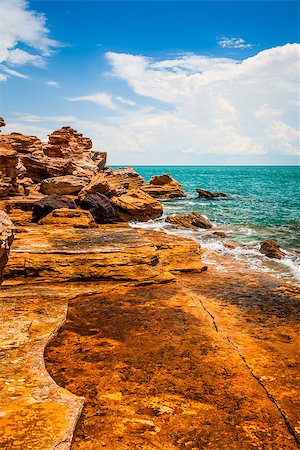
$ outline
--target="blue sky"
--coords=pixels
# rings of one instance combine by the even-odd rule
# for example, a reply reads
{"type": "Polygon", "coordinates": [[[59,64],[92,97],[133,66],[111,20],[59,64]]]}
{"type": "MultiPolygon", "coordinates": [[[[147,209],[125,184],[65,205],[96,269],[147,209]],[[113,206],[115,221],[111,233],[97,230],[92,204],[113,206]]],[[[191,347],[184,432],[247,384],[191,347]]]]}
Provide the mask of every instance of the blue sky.
{"type": "Polygon", "coordinates": [[[277,1],[259,2],[226,1],[160,2],[47,1],[0,0],[0,66],[0,112],[7,120],[6,132],[19,130],[45,138],[47,133],[66,124],[70,124],[92,138],[96,149],[108,151],[110,164],[297,164],[299,139],[299,95],[297,89],[299,78],[299,45],[291,45],[299,42],[299,2],[277,1]]]}

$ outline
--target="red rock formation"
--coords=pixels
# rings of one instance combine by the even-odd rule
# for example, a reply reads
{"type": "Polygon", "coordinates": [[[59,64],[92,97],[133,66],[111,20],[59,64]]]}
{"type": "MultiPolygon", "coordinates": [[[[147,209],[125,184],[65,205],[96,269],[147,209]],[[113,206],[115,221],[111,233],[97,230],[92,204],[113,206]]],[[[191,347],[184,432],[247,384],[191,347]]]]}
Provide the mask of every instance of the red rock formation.
{"type": "Polygon", "coordinates": [[[6,147],[0,147],[0,196],[6,196],[14,193],[18,191],[17,181],[18,169],[17,171],[18,159],[17,153],[11,146],[10,148],[8,144],[6,147]]]}
{"type": "Polygon", "coordinates": [[[79,194],[79,198],[84,199],[87,194],[100,193],[110,197],[121,195],[130,189],[138,188],[142,185],[144,181],[142,177],[131,167],[127,168],[113,169],[107,169],[104,171],[100,172],[92,178],[89,184],[85,187],[82,190],[79,194]]]}
{"type": "Polygon", "coordinates": [[[2,283],[3,277],[4,269],[7,263],[8,259],[9,252],[14,238],[14,226],[7,214],[0,210],[0,284],[2,283]]]}
{"type": "Polygon", "coordinates": [[[25,177],[31,179],[36,183],[38,183],[47,178],[59,176],[71,175],[90,178],[100,170],[104,168],[106,163],[106,153],[91,150],[92,145],[92,141],[70,127],[64,127],[49,135],[49,143],[43,144],[41,140],[34,136],[25,136],[19,133],[13,133],[6,135],[0,136],[0,143],[1,147],[9,148],[16,151],[18,159],[18,178],[21,179],[25,177]]]}

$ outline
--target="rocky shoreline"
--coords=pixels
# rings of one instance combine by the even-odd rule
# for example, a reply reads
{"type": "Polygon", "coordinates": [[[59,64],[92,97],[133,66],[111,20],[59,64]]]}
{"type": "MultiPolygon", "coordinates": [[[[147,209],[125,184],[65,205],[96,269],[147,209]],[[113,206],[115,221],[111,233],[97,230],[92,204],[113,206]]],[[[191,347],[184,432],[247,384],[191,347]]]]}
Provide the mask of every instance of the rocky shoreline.
{"type": "MultiPolygon", "coordinates": [[[[167,174],[153,177],[147,185],[133,168],[119,169],[106,168],[106,153],[92,150],[92,141],[69,127],[64,127],[50,135],[47,144],[37,138],[14,133],[0,136],[0,275],[4,277],[0,295],[2,368],[1,375],[0,444],[3,449],[109,449],[253,449],[293,449],[299,447],[299,363],[297,341],[300,291],[269,277],[249,271],[229,258],[211,254],[214,263],[208,266],[201,261],[202,250],[196,241],[179,237],[130,227],[127,222],[153,219],[161,216],[163,209],[159,201],[186,195],[179,183],[167,174]]],[[[169,217],[169,222],[178,227],[211,228],[212,224],[198,213],[183,217],[169,217]]],[[[269,243],[262,246],[266,255],[274,250],[279,258],[281,250],[269,243]]]]}

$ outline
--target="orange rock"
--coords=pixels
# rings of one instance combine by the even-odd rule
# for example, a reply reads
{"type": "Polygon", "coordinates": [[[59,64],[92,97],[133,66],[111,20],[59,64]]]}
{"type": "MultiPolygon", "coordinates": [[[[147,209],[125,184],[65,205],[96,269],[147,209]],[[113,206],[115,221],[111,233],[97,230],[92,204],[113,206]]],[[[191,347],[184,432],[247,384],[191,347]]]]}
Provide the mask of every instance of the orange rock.
{"type": "Polygon", "coordinates": [[[75,210],[64,208],[54,210],[49,214],[38,222],[40,223],[38,224],[47,225],[45,224],[65,227],[84,228],[93,228],[97,226],[90,212],[85,210],[77,209],[75,210]]]}
{"type": "Polygon", "coordinates": [[[163,199],[167,199],[179,197],[185,197],[186,195],[183,190],[181,186],[172,176],[168,174],[164,174],[164,175],[152,177],[149,184],[142,186],[142,189],[150,195],[155,198],[163,199]]]}
{"type": "Polygon", "coordinates": [[[9,254],[10,248],[13,242],[15,229],[13,224],[10,219],[4,211],[0,211],[0,284],[2,283],[3,277],[4,269],[7,263],[9,254]]]}
{"type": "Polygon", "coordinates": [[[118,196],[123,194],[130,189],[139,188],[137,187],[141,186],[144,180],[139,175],[132,167],[127,168],[115,169],[108,169],[100,172],[92,178],[90,182],[87,186],[83,188],[79,194],[79,198],[83,200],[87,194],[92,193],[100,193],[105,195],[109,197],[118,196]]]}
{"type": "Polygon", "coordinates": [[[117,197],[117,196],[111,198],[111,202],[118,207],[120,216],[123,220],[128,221],[134,220],[137,221],[146,221],[160,217],[162,215],[163,211],[162,205],[152,197],[142,190],[138,188],[139,189],[132,189],[125,193],[117,197]]]}
{"type": "Polygon", "coordinates": [[[17,180],[17,176],[18,172],[17,171],[18,159],[16,151],[11,147],[5,147],[1,146],[0,149],[0,196],[4,197],[14,193],[18,191],[17,180]]]}

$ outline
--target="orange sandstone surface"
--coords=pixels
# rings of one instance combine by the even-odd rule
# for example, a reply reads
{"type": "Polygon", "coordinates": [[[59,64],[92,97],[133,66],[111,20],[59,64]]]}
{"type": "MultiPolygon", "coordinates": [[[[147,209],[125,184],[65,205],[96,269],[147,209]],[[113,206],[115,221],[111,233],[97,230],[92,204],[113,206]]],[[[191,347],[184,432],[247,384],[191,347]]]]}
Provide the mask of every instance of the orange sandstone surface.
{"type": "MultiPolygon", "coordinates": [[[[5,272],[0,292],[0,448],[6,450],[136,450],[200,450],[204,449],[223,450],[279,450],[296,449],[300,446],[299,353],[299,313],[300,289],[253,271],[230,258],[203,251],[197,242],[177,236],[128,227],[127,220],[146,220],[160,216],[164,210],[157,199],[185,196],[180,184],[167,174],[152,178],[147,186],[133,168],[109,169],[105,167],[106,153],[92,150],[92,141],[68,126],[50,134],[47,144],[37,138],[14,133],[0,136],[0,279],[5,272]]],[[[203,217],[194,215],[172,218],[178,226],[203,227],[203,217]]]]}
{"type": "Polygon", "coordinates": [[[90,229],[75,228],[62,223],[59,228],[52,224],[19,226],[6,270],[6,279],[1,290],[1,339],[2,357],[1,382],[0,447],[6,449],[89,449],[296,449],[299,444],[299,325],[296,314],[299,309],[300,291],[269,277],[250,272],[230,259],[211,254],[208,269],[201,262],[199,245],[193,241],[159,233],[133,229],[124,224],[103,225],[90,229]]]}

